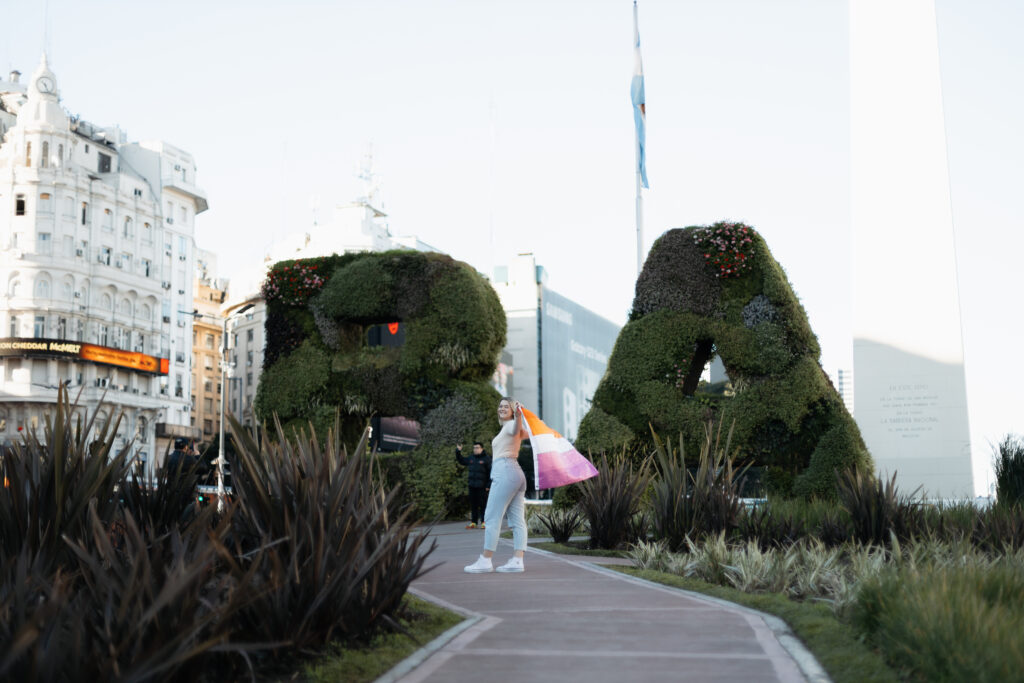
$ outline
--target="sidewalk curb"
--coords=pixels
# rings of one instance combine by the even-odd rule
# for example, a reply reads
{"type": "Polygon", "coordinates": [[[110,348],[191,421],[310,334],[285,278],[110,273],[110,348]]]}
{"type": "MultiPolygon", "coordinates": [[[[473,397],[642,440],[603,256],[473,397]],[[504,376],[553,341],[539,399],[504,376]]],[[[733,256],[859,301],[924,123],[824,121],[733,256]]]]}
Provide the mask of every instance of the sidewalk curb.
{"type": "Polygon", "coordinates": [[[461,634],[473,627],[485,619],[485,615],[475,613],[431,595],[422,592],[413,587],[409,587],[407,592],[430,603],[464,616],[465,620],[447,630],[400,662],[374,681],[374,683],[395,683],[407,675],[461,634]]]}
{"type": "Polygon", "coordinates": [[[814,656],[799,639],[786,622],[779,617],[722,599],[668,585],[661,584],[603,567],[593,561],[570,559],[584,556],[566,556],[535,548],[528,548],[528,552],[533,552],[556,558],[591,571],[637,584],[680,593],[688,597],[714,604],[760,618],[765,624],[785,651],[790,655],[808,682],[815,683],[830,683],[833,681],[814,656]]]}

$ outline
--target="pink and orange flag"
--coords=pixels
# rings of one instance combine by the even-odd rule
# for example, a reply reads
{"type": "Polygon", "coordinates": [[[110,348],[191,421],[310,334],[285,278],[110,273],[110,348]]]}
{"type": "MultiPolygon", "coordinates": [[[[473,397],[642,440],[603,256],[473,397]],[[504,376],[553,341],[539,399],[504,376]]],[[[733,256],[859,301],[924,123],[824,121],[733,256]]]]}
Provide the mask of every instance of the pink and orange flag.
{"type": "Polygon", "coordinates": [[[549,427],[539,418],[529,410],[521,408],[526,429],[528,433],[533,452],[535,489],[540,490],[564,486],[591,478],[598,475],[598,471],[588,459],[577,451],[567,439],[549,427]]]}

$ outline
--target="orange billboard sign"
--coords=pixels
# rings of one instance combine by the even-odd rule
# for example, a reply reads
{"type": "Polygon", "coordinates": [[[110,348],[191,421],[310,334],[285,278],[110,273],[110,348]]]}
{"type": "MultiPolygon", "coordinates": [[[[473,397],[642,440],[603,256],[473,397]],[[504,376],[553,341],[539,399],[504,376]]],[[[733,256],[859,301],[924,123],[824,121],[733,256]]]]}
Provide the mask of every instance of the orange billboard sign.
{"type": "Polygon", "coordinates": [[[74,359],[130,369],[142,372],[156,374],[169,374],[169,359],[156,357],[141,353],[97,345],[63,340],[36,338],[0,338],[0,356],[41,357],[74,359]]]}

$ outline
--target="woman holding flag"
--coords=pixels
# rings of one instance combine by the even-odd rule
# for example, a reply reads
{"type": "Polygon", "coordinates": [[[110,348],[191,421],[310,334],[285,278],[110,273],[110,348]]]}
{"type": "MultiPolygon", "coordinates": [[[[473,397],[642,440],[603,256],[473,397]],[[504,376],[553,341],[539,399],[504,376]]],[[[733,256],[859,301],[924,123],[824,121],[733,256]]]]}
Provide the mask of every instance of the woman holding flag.
{"type": "Polygon", "coordinates": [[[523,557],[527,542],[527,530],[525,518],[525,502],[526,478],[518,462],[518,456],[523,437],[529,436],[524,425],[522,407],[518,401],[505,397],[498,404],[498,416],[502,426],[492,442],[491,486],[484,517],[486,526],[483,552],[476,562],[463,568],[467,573],[486,573],[494,571],[492,558],[497,547],[502,520],[507,513],[509,524],[513,531],[514,555],[507,563],[497,568],[498,572],[524,572],[523,557]]]}

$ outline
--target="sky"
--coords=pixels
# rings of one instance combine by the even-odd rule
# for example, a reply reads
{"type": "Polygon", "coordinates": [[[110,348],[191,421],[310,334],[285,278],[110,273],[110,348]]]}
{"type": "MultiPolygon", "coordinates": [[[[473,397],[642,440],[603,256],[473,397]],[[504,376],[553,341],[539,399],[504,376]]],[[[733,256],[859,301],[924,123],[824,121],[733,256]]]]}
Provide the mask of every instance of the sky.
{"type": "MultiPolygon", "coordinates": [[[[45,46],[66,108],[95,124],[121,126],[132,140],[163,139],[194,154],[211,209],[197,217],[196,244],[218,253],[221,275],[229,277],[260,260],[270,244],[313,223],[315,206],[323,223],[334,206],[362,194],[355,170],[371,148],[391,232],[413,235],[486,273],[518,253],[532,252],[549,273],[549,287],[621,325],[632,302],[636,258],[634,133],[628,85],[632,71],[632,3],[628,0],[357,0],[285,3],[183,0],[175,3],[0,0],[0,67],[32,73],[45,46]]],[[[644,253],[665,229],[727,219],[747,222],[761,232],[798,293],[822,346],[822,365],[833,377],[852,366],[852,298],[848,4],[838,0],[641,0],[640,27],[646,85],[649,190],[644,192],[644,253]]],[[[1024,3],[1008,0],[935,0],[976,486],[987,490],[992,445],[1009,432],[1024,432],[1024,383],[1021,255],[1024,250],[1024,91],[1018,86],[1024,69],[1024,3]]]]}

